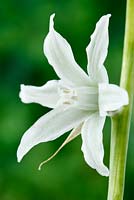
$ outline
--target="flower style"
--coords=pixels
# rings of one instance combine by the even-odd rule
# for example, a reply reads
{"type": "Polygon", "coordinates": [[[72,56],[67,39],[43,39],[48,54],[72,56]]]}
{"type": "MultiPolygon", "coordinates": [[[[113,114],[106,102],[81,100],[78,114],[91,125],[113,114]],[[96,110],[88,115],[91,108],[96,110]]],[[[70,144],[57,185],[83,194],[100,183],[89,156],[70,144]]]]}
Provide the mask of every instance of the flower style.
{"type": "Polygon", "coordinates": [[[109,84],[107,72],[104,66],[104,62],[107,56],[109,39],[108,34],[108,27],[110,14],[101,17],[97,24],[94,32],[91,37],[91,41],[86,50],[88,63],[87,66],[88,76],[79,66],[75,60],[70,46],[66,40],[58,33],[54,30],[54,21],[53,21],[55,14],[50,16],[50,23],[49,32],[44,41],[44,51],[49,63],[54,69],[60,80],[53,80],[49,81],[44,85],[40,87],[21,85],[20,97],[23,103],[38,103],[42,105],[53,109],[42,117],[30,128],[26,131],[21,140],[17,153],[18,162],[20,162],[24,155],[32,148],[39,143],[51,141],[59,137],[68,131],[73,130],[67,139],[60,148],[60,149],[67,143],[81,133],[82,141],[82,150],[85,160],[89,166],[97,170],[97,172],[104,176],[109,176],[109,169],[103,164],[104,151],[103,144],[103,136],[102,132],[106,116],[107,116],[116,111],[120,110],[123,106],[128,104],[128,95],[125,90],[113,84],[109,84]]]}

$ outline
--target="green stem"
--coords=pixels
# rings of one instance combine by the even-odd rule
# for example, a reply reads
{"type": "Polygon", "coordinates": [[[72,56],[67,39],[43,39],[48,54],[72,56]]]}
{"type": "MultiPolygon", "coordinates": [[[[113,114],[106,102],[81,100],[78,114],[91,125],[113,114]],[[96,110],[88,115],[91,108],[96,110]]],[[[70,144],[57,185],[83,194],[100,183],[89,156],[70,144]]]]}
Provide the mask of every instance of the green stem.
{"type": "Polygon", "coordinates": [[[113,117],[112,118],[112,128],[111,139],[110,160],[110,172],[109,183],[108,196],[108,200],[123,200],[124,189],[125,175],[127,152],[129,136],[130,123],[132,111],[133,98],[134,88],[134,0],[128,0],[127,3],[126,23],[125,34],[124,49],[123,56],[123,60],[121,77],[120,86],[128,91],[129,99],[129,105],[125,107],[124,108],[120,113],[113,117]]]}

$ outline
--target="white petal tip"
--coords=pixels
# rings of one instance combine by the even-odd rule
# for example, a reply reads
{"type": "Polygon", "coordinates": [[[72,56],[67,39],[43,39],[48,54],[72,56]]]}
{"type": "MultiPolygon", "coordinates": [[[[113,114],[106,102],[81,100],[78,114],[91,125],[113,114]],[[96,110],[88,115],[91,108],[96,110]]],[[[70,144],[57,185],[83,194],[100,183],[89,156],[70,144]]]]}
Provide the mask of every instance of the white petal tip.
{"type": "Polygon", "coordinates": [[[101,24],[102,26],[102,23],[105,28],[105,24],[107,27],[109,23],[109,19],[111,16],[111,14],[106,14],[108,15],[103,15],[97,24],[101,24]]]}
{"type": "Polygon", "coordinates": [[[92,166],[93,169],[97,169],[95,170],[102,176],[108,177],[109,175],[109,170],[102,162],[102,165],[100,166],[93,166],[95,167],[92,166]]]}
{"type": "Polygon", "coordinates": [[[109,170],[105,176],[108,177],[109,177],[109,170]]]}
{"type": "Polygon", "coordinates": [[[23,89],[25,86],[26,85],[22,84],[20,86],[20,91],[23,90],[23,89]]]}
{"type": "Polygon", "coordinates": [[[111,14],[109,14],[102,16],[101,21],[101,22],[105,28],[105,25],[108,29],[109,21],[109,20],[111,16],[111,14]]]}
{"type": "Polygon", "coordinates": [[[101,172],[99,171],[97,172],[103,176],[108,177],[109,176],[109,172],[108,168],[104,167],[106,168],[102,171],[101,172]]]}
{"type": "Polygon", "coordinates": [[[19,159],[17,159],[17,162],[20,163],[22,161],[19,159]]]}
{"type": "Polygon", "coordinates": [[[17,152],[17,162],[20,163],[22,159],[22,158],[19,157],[17,152]]]}
{"type": "Polygon", "coordinates": [[[23,102],[23,97],[24,95],[23,94],[25,85],[24,87],[24,84],[21,84],[20,87],[20,91],[19,96],[22,102],[23,102]]]}
{"type": "Polygon", "coordinates": [[[54,26],[54,21],[55,13],[53,13],[50,17],[50,22],[49,29],[52,30],[54,26]]]}
{"type": "Polygon", "coordinates": [[[109,18],[113,15],[110,14],[105,15],[109,18]]]}
{"type": "Polygon", "coordinates": [[[103,18],[107,18],[108,20],[111,16],[111,14],[107,14],[103,16],[101,17],[103,18]]]}
{"type": "Polygon", "coordinates": [[[26,86],[23,84],[21,84],[20,87],[20,91],[19,96],[22,102],[24,103],[28,103],[27,98],[27,86],[26,86]]]}
{"type": "Polygon", "coordinates": [[[52,14],[51,14],[50,18],[52,18],[52,20],[55,16],[55,13],[54,13],[52,14]]]}

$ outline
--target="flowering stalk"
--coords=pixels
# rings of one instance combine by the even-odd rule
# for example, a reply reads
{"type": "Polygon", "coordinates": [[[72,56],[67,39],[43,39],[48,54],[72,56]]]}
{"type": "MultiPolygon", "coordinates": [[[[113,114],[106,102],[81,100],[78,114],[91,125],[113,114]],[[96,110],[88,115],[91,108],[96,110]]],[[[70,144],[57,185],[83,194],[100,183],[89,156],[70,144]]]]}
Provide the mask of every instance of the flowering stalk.
{"type": "Polygon", "coordinates": [[[126,161],[128,144],[129,136],[130,123],[131,117],[133,100],[134,88],[133,89],[134,83],[134,0],[128,0],[127,3],[126,23],[125,34],[124,48],[123,57],[123,61],[121,77],[120,86],[127,90],[128,91],[129,99],[129,105],[125,107],[124,108],[120,113],[115,116],[112,117],[112,129],[111,142],[110,163],[110,172],[109,183],[108,200],[121,200],[123,199],[124,187],[125,175],[126,161]]]}

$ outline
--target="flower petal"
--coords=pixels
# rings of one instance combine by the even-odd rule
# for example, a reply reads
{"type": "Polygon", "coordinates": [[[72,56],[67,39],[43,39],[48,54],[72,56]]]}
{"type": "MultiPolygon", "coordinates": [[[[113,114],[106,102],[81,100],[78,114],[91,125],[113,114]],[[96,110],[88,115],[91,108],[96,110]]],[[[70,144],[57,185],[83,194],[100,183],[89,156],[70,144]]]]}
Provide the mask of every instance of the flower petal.
{"type": "Polygon", "coordinates": [[[26,131],[22,138],[17,152],[18,162],[20,162],[24,155],[32,148],[36,145],[40,143],[50,141],[55,139],[59,137],[68,131],[75,127],[76,127],[86,119],[91,113],[92,112],[80,110],[76,108],[72,107],[69,108],[65,110],[64,109],[63,107],[58,107],[60,108],[55,108],[55,109],[49,112],[43,116],[30,128],[26,131]]]}
{"type": "Polygon", "coordinates": [[[84,124],[82,128],[82,152],[83,150],[85,160],[89,166],[97,170],[97,172],[101,174],[103,176],[107,176],[109,175],[109,171],[105,165],[103,163],[104,152],[103,145],[103,139],[102,130],[104,125],[105,119],[105,117],[101,117],[100,118],[99,113],[96,112],[87,119],[84,124]]]}
{"type": "MultiPolygon", "coordinates": [[[[108,32],[109,19],[111,15],[109,14],[102,17],[101,18],[96,25],[95,31],[94,32],[91,37],[91,41],[88,46],[86,50],[87,53],[88,63],[87,69],[88,73],[95,81],[100,82],[99,73],[102,78],[102,73],[104,73],[104,77],[106,77],[106,72],[103,70],[102,72],[101,68],[104,67],[103,65],[107,55],[108,49],[108,45],[109,41],[108,32]]],[[[103,81],[105,82],[105,78],[103,81]]],[[[108,79],[107,77],[106,80],[108,79]]]]}
{"type": "Polygon", "coordinates": [[[56,105],[59,99],[60,98],[58,93],[59,81],[53,80],[51,81],[49,81],[44,85],[40,87],[32,86],[21,85],[21,90],[19,95],[22,101],[22,102],[27,103],[38,103],[42,105],[47,107],[54,108],[56,105]]]}
{"type": "Polygon", "coordinates": [[[129,99],[128,100],[128,95],[127,91],[122,88],[118,86],[113,84],[108,84],[103,83],[99,84],[99,111],[101,116],[105,116],[109,113],[107,112],[116,111],[122,107],[122,106],[127,105],[128,105],[129,99]]]}
{"type": "Polygon", "coordinates": [[[62,80],[71,85],[89,85],[89,78],[87,74],[79,67],[74,58],[72,50],[70,46],[66,40],[58,33],[54,30],[54,24],[53,19],[55,15],[53,13],[50,18],[50,25],[49,32],[47,36],[44,41],[44,53],[46,56],[50,65],[52,65],[55,71],[60,78],[62,80]]]}

